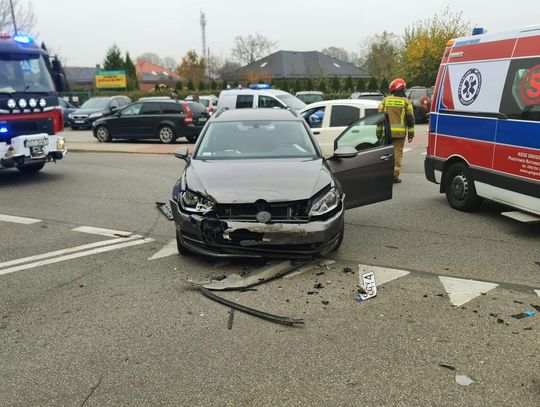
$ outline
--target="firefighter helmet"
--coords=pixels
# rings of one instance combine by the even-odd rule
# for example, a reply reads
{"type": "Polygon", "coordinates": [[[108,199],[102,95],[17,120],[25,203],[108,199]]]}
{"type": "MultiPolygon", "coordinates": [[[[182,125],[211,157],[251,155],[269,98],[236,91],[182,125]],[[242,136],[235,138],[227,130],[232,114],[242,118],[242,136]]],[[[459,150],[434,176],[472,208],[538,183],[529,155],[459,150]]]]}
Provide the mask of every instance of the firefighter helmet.
{"type": "Polygon", "coordinates": [[[406,86],[406,81],[400,78],[398,78],[394,80],[389,84],[389,90],[391,93],[397,91],[401,91],[405,90],[406,86]]]}

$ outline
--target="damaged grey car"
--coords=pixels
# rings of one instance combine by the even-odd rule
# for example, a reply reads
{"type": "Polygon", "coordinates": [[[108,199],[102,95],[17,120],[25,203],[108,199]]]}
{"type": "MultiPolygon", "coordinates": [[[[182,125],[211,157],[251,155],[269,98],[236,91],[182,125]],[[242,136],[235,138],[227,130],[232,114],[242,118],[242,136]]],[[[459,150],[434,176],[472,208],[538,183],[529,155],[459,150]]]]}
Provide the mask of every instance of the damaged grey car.
{"type": "Polygon", "coordinates": [[[190,156],[186,147],[175,150],[175,156],[184,160],[186,164],[181,177],[174,187],[170,202],[175,222],[179,254],[195,253],[217,257],[256,257],[301,258],[325,255],[339,247],[344,237],[344,210],[386,200],[392,197],[394,159],[387,116],[383,113],[365,117],[353,123],[335,140],[333,156],[325,160],[303,117],[285,109],[237,109],[218,111],[209,121],[203,130],[190,156]]]}

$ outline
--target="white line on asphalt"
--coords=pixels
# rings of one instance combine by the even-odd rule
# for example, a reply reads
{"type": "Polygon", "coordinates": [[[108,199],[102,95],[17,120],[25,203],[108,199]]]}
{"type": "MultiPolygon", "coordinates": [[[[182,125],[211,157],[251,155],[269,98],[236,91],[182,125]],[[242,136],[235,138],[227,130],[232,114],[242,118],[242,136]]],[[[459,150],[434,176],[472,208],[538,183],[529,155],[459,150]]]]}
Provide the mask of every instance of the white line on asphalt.
{"type": "Polygon", "coordinates": [[[176,243],[176,239],[169,242],[156,253],[147,260],[153,260],[173,255],[178,254],[177,244],[176,243]]]}
{"type": "Polygon", "coordinates": [[[139,235],[135,235],[128,238],[118,238],[110,240],[101,241],[83,245],[59,250],[51,252],[41,254],[13,260],[0,263],[0,269],[3,268],[15,265],[53,257],[67,254],[79,251],[91,249],[98,247],[124,242],[130,241],[141,238],[143,237],[139,235]]]}
{"type": "Polygon", "coordinates": [[[127,237],[132,234],[129,232],[100,228],[88,226],[83,226],[72,229],[72,231],[86,233],[99,235],[111,237],[127,237]]]}
{"type": "Polygon", "coordinates": [[[38,219],[22,217],[7,215],[0,214],[0,221],[15,223],[22,224],[32,224],[42,222],[42,220],[38,219]]]}
{"type": "Polygon", "coordinates": [[[449,297],[451,302],[456,306],[461,306],[474,298],[495,288],[499,285],[498,284],[472,280],[440,276],[439,279],[443,285],[445,290],[449,297]]]}
{"type": "Polygon", "coordinates": [[[0,275],[6,274],[14,272],[28,269],[45,265],[51,264],[87,256],[95,254],[100,253],[121,249],[127,247],[138,245],[154,241],[154,239],[147,238],[145,239],[140,239],[126,242],[118,244],[81,252],[55,258],[22,265],[1,270],[0,271],[0,275]]]}
{"type": "Polygon", "coordinates": [[[427,155],[427,152],[425,151],[420,154],[422,155],[427,155]]]}
{"type": "Polygon", "coordinates": [[[405,153],[410,151],[413,149],[411,148],[404,148],[403,152],[405,153]]]}
{"type": "Polygon", "coordinates": [[[534,290],[539,297],[540,297],[540,290],[534,290]]]}
{"type": "Polygon", "coordinates": [[[388,282],[407,275],[411,273],[410,272],[403,270],[387,268],[380,267],[368,265],[358,264],[360,274],[371,272],[375,274],[377,284],[381,285],[388,282]]]}

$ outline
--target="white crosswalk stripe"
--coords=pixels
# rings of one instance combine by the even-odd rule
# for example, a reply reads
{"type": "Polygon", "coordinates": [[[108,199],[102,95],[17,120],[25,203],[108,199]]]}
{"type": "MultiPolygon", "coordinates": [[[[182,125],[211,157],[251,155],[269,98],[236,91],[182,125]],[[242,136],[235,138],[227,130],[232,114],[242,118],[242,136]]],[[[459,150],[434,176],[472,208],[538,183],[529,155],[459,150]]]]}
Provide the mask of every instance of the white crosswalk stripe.
{"type": "Polygon", "coordinates": [[[176,240],[172,240],[169,242],[156,253],[147,260],[153,260],[170,256],[177,254],[178,254],[178,252],[176,240]]]}
{"type": "Polygon", "coordinates": [[[38,219],[31,218],[25,217],[14,216],[2,214],[0,214],[0,221],[13,223],[24,224],[32,224],[42,222],[42,220],[38,219]]]}
{"type": "Polygon", "coordinates": [[[93,234],[111,237],[126,237],[132,234],[129,232],[114,230],[94,227],[88,226],[83,226],[72,229],[72,231],[93,234]]]}

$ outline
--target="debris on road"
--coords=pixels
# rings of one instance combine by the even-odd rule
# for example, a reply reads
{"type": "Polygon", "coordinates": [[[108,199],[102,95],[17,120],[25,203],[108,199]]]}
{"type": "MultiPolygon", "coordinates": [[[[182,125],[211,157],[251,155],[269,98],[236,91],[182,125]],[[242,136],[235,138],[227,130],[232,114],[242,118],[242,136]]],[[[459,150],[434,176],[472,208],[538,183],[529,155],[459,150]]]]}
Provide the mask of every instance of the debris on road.
{"type": "Polygon", "coordinates": [[[230,308],[228,312],[229,312],[228,326],[228,330],[231,330],[233,326],[234,316],[235,309],[234,308],[230,308]]]}
{"type": "Polygon", "coordinates": [[[318,289],[322,289],[325,287],[321,284],[323,283],[316,283],[313,288],[318,289]]]}
{"type": "Polygon", "coordinates": [[[361,274],[361,270],[359,272],[360,283],[358,287],[358,293],[355,297],[356,301],[364,301],[377,295],[377,289],[375,277],[374,273],[372,272],[361,274]]]}
{"type": "Polygon", "coordinates": [[[395,249],[395,250],[399,249],[399,247],[390,245],[386,245],[385,247],[391,249],[395,249]]]}
{"type": "Polygon", "coordinates": [[[170,204],[161,202],[155,202],[158,208],[169,221],[173,221],[174,219],[173,214],[171,209],[170,204]]]}
{"type": "Polygon", "coordinates": [[[533,307],[536,311],[540,312],[540,306],[538,305],[530,304],[532,308],[533,307]]]}
{"type": "Polygon", "coordinates": [[[511,314],[512,318],[519,319],[523,319],[525,318],[534,316],[536,313],[533,311],[528,310],[521,313],[512,315],[511,314]]]}
{"type": "Polygon", "coordinates": [[[455,366],[452,365],[444,362],[442,362],[438,363],[439,366],[453,371],[457,370],[456,369],[455,366]]]}
{"type": "Polygon", "coordinates": [[[343,272],[345,273],[349,273],[353,274],[354,272],[352,268],[350,267],[343,267],[343,272]]]}
{"type": "Polygon", "coordinates": [[[455,382],[460,385],[464,386],[468,386],[473,383],[475,383],[475,381],[466,375],[462,375],[456,374],[455,378],[455,382]]]}
{"type": "Polygon", "coordinates": [[[331,302],[327,300],[323,300],[321,301],[323,305],[327,305],[331,302]]]}
{"type": "Polygon", "coordinates": [[[267,313],[230,301],[215,294],[208,289],[200,286],[200,291],[207,297],[213,300],[229,307],[254,316],[273,322],[284,325],[291,326],[300,324],[304,324],[304,320],[287,317],[279,316],[267,313]]]}

